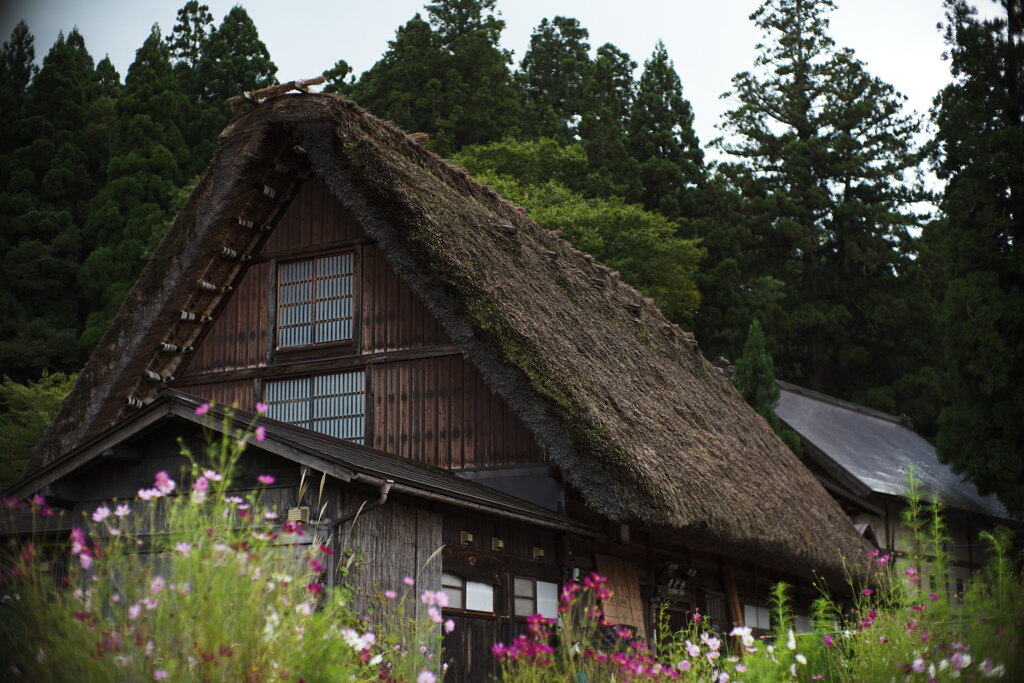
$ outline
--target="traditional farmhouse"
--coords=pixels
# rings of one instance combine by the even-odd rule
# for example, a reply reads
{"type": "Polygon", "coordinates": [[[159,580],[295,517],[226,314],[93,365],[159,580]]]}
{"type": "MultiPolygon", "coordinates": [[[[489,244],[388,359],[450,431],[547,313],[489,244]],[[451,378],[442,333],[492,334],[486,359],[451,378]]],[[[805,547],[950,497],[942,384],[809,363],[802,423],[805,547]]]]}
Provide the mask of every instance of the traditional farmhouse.
{"type": "Polygon", "coordinates": [[[364,586],[396,584],[404,574],[419,572],[421,583],[446,588],[452,599],[446,611],[459,624],[447,643],[452,680],[483,680],[492,665],[489,644],[514,637],[527,613],[550,613],[558,586],[591,569],[607,575],[615,594],[605,607],[611,619],[651,634],[654,606],[668,600],[677,620],[696,607],[724,628],[763,611],[768,588],[786,579],[808,594],[811,571],[836,576],[843,556],[859,556],[868,548],[837,503],[699,352],[693,340],[612,271],[529,220],[523,211],[354,103],[327,95],[287,95],[264,100],[225,129],[216,155],[84,369],[14,494],[44,490],[58,503],[76,512],[150,484],[154,472],[179,466],[177,437],[196,438],[202,425],[218,425],[217,410],[200,419],[193,410],[202,400],[248,408],[260,399],[270,405],[266,440],[248,449],[239,486],[252,486],[256,471],[278,475],[273,495],[286,507],[295,507],[300,471],[327,478],[327,528],[345,531],[356,508],[367,503],[355,530],[366,562],[352,579],[364,586]],[[420,567],[440,547],[439,559],[420,567]]]}
{"type": "Polygon", "coordinates": [[[979,539],[979,532],[990,530],[997,524],[1020,526],[993,494],[981,496],[973,483],[964,480],[939,461],[934,447],[912,429],[908,419],[891,415],[780,381],[781,392],[776,412],[783,423],[799,435],[804,448],[805,462],[851,517],[859,531],[877,547],[899,556],[909,551],[914,538],[900,516],[906,507],[910,471],[920,482],[920,488],[926,499],[937,498],[945,508],[945,519],[949,541],[947,549],[952,558],[949,585],[944,587],[954,597],[962,592],[972,572],[982,568],[986,558],[986,547],[979,539]]]}

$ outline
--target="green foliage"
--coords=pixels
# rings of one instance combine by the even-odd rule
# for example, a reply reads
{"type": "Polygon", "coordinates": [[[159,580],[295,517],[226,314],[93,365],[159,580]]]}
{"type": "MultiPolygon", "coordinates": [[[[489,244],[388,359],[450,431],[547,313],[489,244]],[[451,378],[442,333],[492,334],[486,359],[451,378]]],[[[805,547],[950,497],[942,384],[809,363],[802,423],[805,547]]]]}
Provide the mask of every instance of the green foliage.
{"type": "Polygon", "coordinates": [[[566,145],[574,139],[576,132],[576,121],[585,111],[584,93],[591,68],[589,56],[588,31],[575,19],[557,16],[553,20],[543,19],[535,29],[517,75],[517,84],[522,94],[523,106],[521,131],[523,138],[550,137],[566,145]]]}
{"type": "Polygon", "coordinates": [[[780,394],[780,389],[776,382],[773,360],[767,346],[765,337],[759,321],[755,318],[750,324],[743,352],[736,362],[732,381],[748,404],[769,423],[772,429],[784,442],[792,450],[799,455],[803,452],[799,436],[791,430],[783,428],[775,410],[780,394]]]}
{"type": "Polygon", "coordinates": [[[189,39],[189,44],[199,44],[199,56],[194,68],[190,68],[186,57],[179,57],[175,64],[176,74],[188,84],[184,91],[192,100],[192,119],[184,130],[189,144],[190,160],[186,170],[187,176],[199,173],[209,161],[215,149],[218,135],[230,119],[229,98],[276,83],[276,67],[251,18],[241,5],[236,5],[225,16],[220,25],[202,37],[211,20],[203,5],[193,9],[181,20],[190,22],[191,31],[181,33],[179,40],[189,39]]]}
{"type": "Polygon", "coordinates": [[[352,86],[352,97],[379,117],[392,120],[409,132],[429,132],[432,148],[443,154],[450,154],[466,145],[493,141],[504,137],[517,123],[518,100],[509,69],[511,54],[497,46],[505,23],[495,15],[495,0],[443,0],[427,5],[429,24],[417,14],[405,26],[400,27],[384,56],[352,86]]]}
{"type": "Polygon", "coordinates": [[[934,114],[937,132],[933,153],[935,169],[947,185],[941,204],[943,218],[928,227],[937,249],[944,287],[939,319],[946,364],[944,387],[947,402],[940,415],[937,447],[940,457],[986,492],[995,492],[1012,511],[1024,511],[1024,236],[1024,95],[1020,89],[1024,73],[1024,45],[1021,23],[1024,8],[1018,0],[1002,2],[1004,16],[982,21],[968,3],[952,0],[947,3],[946,37],[954,80],[937,96],[934,114]]]}
{"type": "MultiPolygon", "coordinates": [[[[441,653],[441,628],[419,604],[413,586],[401,586],[395,598],[359,596],[374,618],[371,624],[352,603],[352,588],[345,583],[347,549],[320,534],[328,527],[323,518],[306,525],[280,522],[283,512],[264,502],[264,487],[243,491],[231,478],[247,444],[260,435],[226,426],[223,437],[211,438],[207,449],[180,473],[181,489],[166,472],[157,473],[153,489],[141,490],[136,500],[102,502],[87,518],[72,520],[71,541],[42,536],[26,539],[8,538],[0,552],[0,569],[4,577],[4,599],[0,605],[0,635],[5,641],[4,668],[32,681],[267,681],[276,680],[337,681],[416,680],[425,671],[437,671],[441,653]],[[338,557],[336,581],[327,582],[331,556],[338,557]],[[53,581],[53,566],[66,570],[67,583],[53,581]]],[[[55,514],[40,498],[26,505],[34,519],[55,514]]],[[[4,518],[12,502],[4,498],[4,518]]]]}
{"type": "MultiPolygon", "coordinates": [[[[691,226],[705,241],[719,284],[706,290],[707,309],[701,311],[698,333],[706,346],[718,353],[736,353],[739,338],[733,321],[739,311],[761,318],[774,349],[777,367],[784,377],[830,394],[863,400],[929,361],[900,342],[931,330],[930,307],[921,280],[910,275],[918,246],[910,230],[920,222],[912,206],[924,198],[918,179],[919,156],[912,139],[919,129],[917,121],[901,112],[903,99],[891,86],[870,75],[850,49],[836,49],[827,32],[831,0],[767,0],[751,17],[766,36],[753,70],[736,74],[730,94],[739,105],[725,115],[722,128],[726,135],[718,144],[732,159],[720,165],[724,187],[713,190],[713,210],[723,211],[691,226]]],[[[900,392],[888,390],[885,397],[893,400],[900,392]]]]}
{"type": "MultiPolygon", "coordinates": [[[[0,299],[4,305],[4,314],[0,320],[0,371],[22,381],[47,369],[74,370],[82,361],[76,338],[80,333],[84,302],[75,283],[84,254],[81,230],[88,213],[89,201],[102,184],[108,157],[108,133],[113,117],[111,104],[81,35],[75,29],[66,36],[59,35],[25,96],[18,125],[27,143],[5,158],[8,181],[0,194],[0,273],[0,299]]],[[[105,66],[102,76],[110,80],[105,66]]]]}
{"type": "Polygon", "coordinates": [[[659,41],[650,59],[646,61],[630,110],[628,143],[631,154],[640,164],[640,175],[643,185],[643,203],[648,210],[656,211],[671,219],[695,215],[697,208],[697,195],[695,191],[704,181],[703,153],[693,127],[694,116],[689,102],[683,97],[681,83],[663,43],[659,41]]]}
{"type": "Polygon", "coordinates": [[[55,417],[61,403],[74,384],[76,376],[56,372],[51,374],[44,371],[39,380],[20,383],[6,376],[0,384],[0,441],[3,445],[0,457],[0,490],[6,489],[20,478],[33,448],[55,417]]]}
{"type": "Polygon", "coordinates": [[[479,180],[528,210],[532,219],[549,230],[559,230],[577,248],[585,251],[622,274],[623,279],[654,299],[670,319],[683,322],[691,316],[701,300],[693,279],[703,253],[696,242],[679,238],[673,223],[663,216],[617,198],[589,198],[558,181],[545,178],[580,180],[579,170],[586,167],[583,152],[578,145],[560,146],[554,140],[542,140],[528,142],[504,141],[490,145],[469,148],[454,159],[466,168],[479,180]]]}
{"type": "Polygon", "coordinates": [[[778,426],[778,419],[773,412],[780,395],[780,389],[776,383],[773,361],[767,348],[765,338],[759,322],[756,318],[750,324],[742,355],[736,361],[733,382],[744,398],[752,407],[774,427],[778,426]]]}
{"type": "Polygon", "coordinates": [[[633,73],[637,65],[629,56],[610,43],[598,47],[584,94],[585,105],[577,132],[587,153],[589,168],[587,194],[591,196],[620,196],[632,203],[640,203],[643,198],[643,186],[640,174],[640,164],[630,153],[626,134],[635,88],[633,73]]]}
{"type": "Polygon", "coordinates": [[[184,181],[189,154],[181,131],[187,114],[187,101],[173,72],[167,46],[161,38],[158,26],[154,26],[129,69],[123,90],[117,102],[117,129],[112,132],[106,184],[92,199],[83,234],[90,251],[78,274],[78,281],[90,311],[78,345],[84,352],[90,351],[106,328],[141,268],[143,256],[162,235],[170,219],[169,207],[176,191],[184,181]]]}

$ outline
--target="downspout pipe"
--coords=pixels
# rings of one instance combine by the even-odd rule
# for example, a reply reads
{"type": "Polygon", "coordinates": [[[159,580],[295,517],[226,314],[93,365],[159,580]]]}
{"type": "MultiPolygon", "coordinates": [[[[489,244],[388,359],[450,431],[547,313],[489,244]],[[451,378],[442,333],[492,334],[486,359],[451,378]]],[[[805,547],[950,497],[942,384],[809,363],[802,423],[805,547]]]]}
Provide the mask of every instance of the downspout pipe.
{"type": "Polygon", "coordinates": [[[379,488],[379,498],[371,502],[365,502],[355,511],[341,517],[333,522],[332,528],[336,530],[342,525],[355,519],[358,515],[381,506],[387,502],[389,493],[395,481],[388,479],[384,480],[368,477],[364,475],[357,475],[357,479],[377,483],[379,488]]]}

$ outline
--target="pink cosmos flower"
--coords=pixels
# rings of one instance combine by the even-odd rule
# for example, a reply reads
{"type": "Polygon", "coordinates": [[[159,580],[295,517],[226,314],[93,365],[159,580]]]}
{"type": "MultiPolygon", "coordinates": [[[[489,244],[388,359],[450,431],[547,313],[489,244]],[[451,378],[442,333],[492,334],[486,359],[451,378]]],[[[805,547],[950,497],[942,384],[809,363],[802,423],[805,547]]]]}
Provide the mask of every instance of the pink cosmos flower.
{"type": "Polygon", "coordinates": [[[162,494],[167,495],[171,493],[175,488],[176,484],[170,477],[166,471],[158,471],[154,478],[154,485],[162,494]]]}
{"type": "Polygon", "coordinates": [[[209,412],[211,406],[209,403],[204,403],[199,406],[194,411],[197,416],[202,416],[209,412]]]}
{"type": "Polygon", "coordinates": [[[119,504],[115,509],[113,514],[119,518],[123,518],[131,513],[131,507],[126,504],[119,504]]]}
{"type": "Polygon", "coordinates": [[[257,481],[261,484],[267,486],[271,485],[275,483],[276,479],[271,475],[262,474],[257,477],[257,481]]]}
{"type": "Polygon", "coordinates": [[[677,668],[682,671],[690,671],[692,664],[687,660],[680,660],[676,665],[677,668]]]}
{"type": "Polygon", "coordinates": [[[90,568],[93,561],[93,557],[88,549],[83,549],[81,553],[78,555],[80,562],[82,568],[86,570],[90,568]]]}
{"type": "Polygon", "coordinates": [[[204,477],[211,481],[222,481],[222,476],[214,470],[210,469],[204,469],[203,474],[204,477]]]}
{"type": "Polygon", "coordinates": [[[131,620],[137,620],[140,615],[141,609],[141,603],[135,603],[129,607],[128,615],[131,620]]]}
{"type": "Polygon", "coordinates": [[[255,437],[257,441],[261,442],[265,440],[266,436],[266,429],[262,426],[258,426],[255,430],[255,437]]]}
{"type": "Polygon", "coordinates": [[[926,670],[926,665],[922,657],[917,657],[913,662],[911,666],[914,671],[918,673],[922,673],[926,670]]]}
{"type": "Polygon", "coordinates": [[[415,581],[412,577],[408,576],[407,576],[403,578],[403,582],[407,585],[410,586],[414,585],[415,581]]]}
{"type": "Polygon", "coordinates": [[[98,523],[101,522],[109,517],[111,513],[110,509],[106,505],[102,505],[97,507],[91,517],[93,521],[98,523]]]}
{"type": "Polygon", "coordinates": [[[391,590],[385,590],[383,596],[388,599],[393,599],[397,597],[397,593],[395,591],[391,590]]]}
{"type": "Polygon", "coordinates": [[[694,611],[692,618],[693,623],[697,624],[701,623],[702,619],[702,615],[697,611],[694,611]]]}
{"type": "Polygon", "coordinates": [[[144,501],[150,501],[156,498],[162,497],[162,493],[158,490],[154,488],[148,489],[140,489],[137,494],[140,499],[144,501]]]}
{"type": "Polygon", "coordinates": [[[446,634],[451,633],[455,628],[455,622],[451,619],[447,619],[449,620],[445,620],[443,627],[446,634]]]}
{"type": "Polygon", "coordinates": [[[0,497],[0,508],[4,509],[13,510],[20,509],[21,505],[19,501],[15,498],[4,495],[5,496],[0,497]]]}
{"type": "Polygon", "coordinates": [[[874,589],[866,588],[861,591],[863,595],[868,596],[872,595],[874,593],[874,589]]]}
{"type": "Polygon", "coordinates": [[[188,557],[190,553],[192,548],[191,544],[184,542],[178,542],[175,546],[175,550],[181,553],[184,557],[188,557]]]}
{"type": "Polygon", "coordinates": [[[272,511],[268,511],[264,513],[264,518],[268,520],[274,520],[278,518],[278,514],[272,511]]]}
{"type": "Polygon", "coordinates": [[[934,592],[930,592],[929,594],[929,598],[933,601],[937,601],[940,597],[934,592]]]}
{"type": "Polygon", "coordinates": [[[915,567],[909,567],[905,570],[904,574],[910,581],[910,582],[915,584],[920,582],[921,578],[918,571],[915,567]]]}
{"type": "Polygon", "coordinates": [[[440,624],[443,620],[440,611],[434,606],[430,606],[428,609],[428,615],[432,622],[436,624],[440,624]]]}
{"type": "Polygon", "coordinates": [[[157,669],[154,673],[153,680],[158,681],[162,681],[167,680],[169,675],[167,671],[163,669],[157,669]]]}
{"type": "Polygon", "coordinates": [[[828,635],[824,635],[824,644],[826,648],[831,648],[835,647],[832,637],[828,635]]]}
{"type": "Polygon", "coordinates": [[[309,561],[309,566],[312,571],[316,573],[320,573],[324,571],[324,567],[315,557],[309,561]]]}
{"type": "Polygon", "coordinates": [[[157,594],[162,592],[166,585],[166,580],[159,576],[157,576],[152,579],[150,587],[150,593],[157,594]]]}
{"type": "Polygon", "coordinates": [[[201,476],[192,484],[192,490],[198,493],[204,494],[208,491],[209,485],[209,480],[205,476],[201,476]]]}
{"type": "Polygon", "coordinates": [[[270,406],[265,402],[260,401],[255,404],[255,411],[258,413],[263,414],[267,412],[270,406]]]}
{"type": "Polygon", "coordinates": [[[891,559],[891,554],[887,554],[877,558],[876,563],[880,566],[884,566],[888,564],[891,559]]]}
{"type": "Polygon", "coordinates": [[[874,558],[879,556],[880,552],[880,550],[876,548],[869,551],[867,551],[866,556],[870,558],[874,558]]]}
{"type": "Polygon", "coordinates": [[[436,683],[436,678],[434,674],[428,671],[422,671],[417,678],[416,683],[436,683]]]}
{"type": "Polygon", "coordinates": [[[75,527],[77,528],[72,528],[70,535],[70,539],[72,543],[72,549],[71,551],[73,555],[79,555],[85,548],[85,533],[83,529],[75,527]]]}

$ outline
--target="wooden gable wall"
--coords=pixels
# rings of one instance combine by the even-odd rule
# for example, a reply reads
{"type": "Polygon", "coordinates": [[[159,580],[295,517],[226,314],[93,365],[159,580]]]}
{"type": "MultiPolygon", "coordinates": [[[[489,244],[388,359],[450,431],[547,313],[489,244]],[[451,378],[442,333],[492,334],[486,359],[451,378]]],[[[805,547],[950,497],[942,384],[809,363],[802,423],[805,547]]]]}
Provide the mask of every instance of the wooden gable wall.
{"type": "Polygon", "coordinates": [[[365,367],[368,411],[365,428],[367,446],[444,468],[491,467],[544,461],[542,453],[522,423],[510,413],[502,400],[488,389],[476,368],[462,358],[444,330],[387,262],[381,250],[366,236],[351,213],[335,200],[320,180],[312,179],[306,182],[276,227],[172,386],[217,402],[249,407],[261,399],[265,380],[327,373],[365,367]],[[284,350],[274,348],[274,289],[278,262],[347,250],[354,254],[356,299],[353,341],[284,350]]]}

